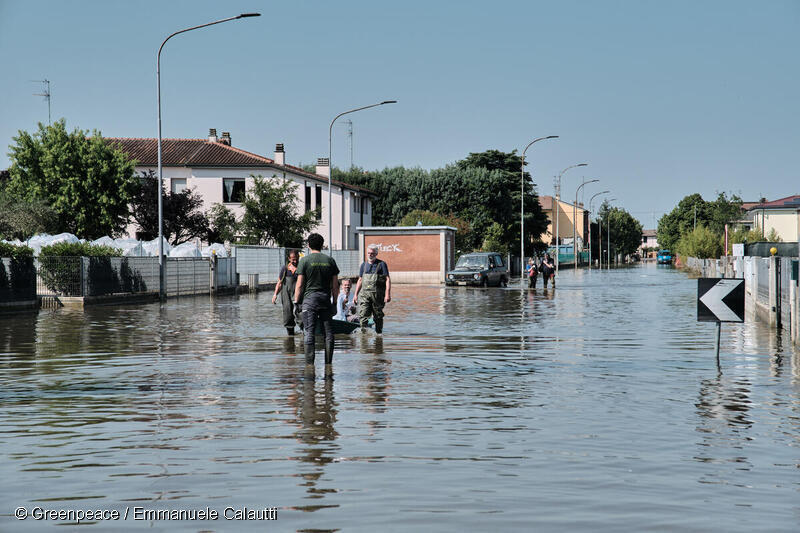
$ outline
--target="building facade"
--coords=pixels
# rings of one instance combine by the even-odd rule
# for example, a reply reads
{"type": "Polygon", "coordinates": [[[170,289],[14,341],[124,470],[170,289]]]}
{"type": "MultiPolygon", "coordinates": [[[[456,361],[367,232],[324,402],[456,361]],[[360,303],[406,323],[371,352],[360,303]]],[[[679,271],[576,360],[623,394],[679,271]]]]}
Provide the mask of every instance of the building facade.
{"type": "Polygon", "coordinates": [[[548,216],[548,226],[546,232],[539,236],[542,242],[552,245],[572,242],[574,232],[577,237],[579,246],[584,242],[588,234],[589,222],[589,213],[580,202],[576,205],[562,201],[559,197],[547,196],[540,196],[539,200],[542,210],[548,216]],[[556,219],[558,223],[558,236],[556,236],[556,219]]]}
{"type": "MultiPolygon", "coordinates": [[[[758,231],[766,238],[774,231],[782,242],[797,242],[800,235],[800,195],[793,195],[773,201],[754,204],[747,210],[746,219],[750,221],[750,229],[758,231]]],[[[746,228],[746,223],[740,225],[746,228]]]]}
{"type": "MultiPolygon", "coordinates": [[[[330,168],[327,158],[319,160],[314,173],[286,163],[286,154],[283,144],[277,144],[273,159],[239,149],[232,146],[230,134],[225,132],[219,138],[213,128],[207,139],[162,139],[162,165],[165,190],[179,192],[187,188],[192,189],[203,199],[203,210],[208,212],[215,203],[229,208],[240,220],[244,213],[242,202],[247,191],[253,187],[254,176],[277,180],[290,180],[295,186],[297,211],[302,213],[321,207],[318,225],[312,230],[326,237],[326,245],[334,249],[357,249],[356,227],[372,225],[372,202],[376,196],[371,190],[331,180],[331,206],[328,205],[328,179],[330,168]],[[329,210],[332,220],[331,243],[327,242],[329,210]]],[[[136,162],[136,171],[139,176],[158,171],[157,138],[106,138],[107,142],[116,145],[136,162]]],[[[129,236],[135,238],[138,228],[133,224],[126,230],[129,236]]]]}

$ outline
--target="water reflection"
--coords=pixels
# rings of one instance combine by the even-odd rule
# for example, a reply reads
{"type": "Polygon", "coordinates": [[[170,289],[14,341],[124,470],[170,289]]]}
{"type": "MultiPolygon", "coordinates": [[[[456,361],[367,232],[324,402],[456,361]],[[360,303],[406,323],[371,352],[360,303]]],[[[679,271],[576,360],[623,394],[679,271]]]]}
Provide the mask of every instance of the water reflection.
{"type": "MultiPolygon", "coordinates": [[[[290,397],[290,404],[294,407],[298,423],[298,427],[294,437],[304,445],[298,458],[301,464],[311,465],[309,469],[301,469],[300,477],[310,499],[322,499],[327,494],[338,492],[334,486],[326,485],[324,476],[325,466],[334,461],[340,449],[335,443],[338,435],[335,429],[337,414],[337,405],[333,393],[334,381],[330,379],[317,380],[315,369],[309,366],[304,369],[304,376],[295,390],[296,394],[290,397]]],[[[311,512],[335,506],[318,503],[293,507],[299,510],[311,512]]]]}
{"type": "MultiPolygon", "coordinates": [[[[557,289],[476,289],[399,285],[394,288],[383,337],[370,332],[337,337],[333,381],[324,379],[321,360],[312,375],[305,366],[301,336],[287,337],[268,294],[229,298],[181,298],[159,305],[62,310],[0,320],[0,478],[0,497],[19,506],[40,499],[66,506],[77,497],[108,505],[175,500],[187,506],[278,505],[283,530],[364,529],[423,529],[446,518],[449,529],[466,531],[563,530],[614,531],[635,529],[686,530],[794,529],[799,513],[796,476],[800,457],[800,368],[797,349],[759,323],[724,326],[720,374],[715,370],[712,329],[695,321],[696,285],[676,270],[643,267],[599,272],[560,272],[557,289]]],[[[172,523],[169,527],[193,532],[197,525],[172,523]]],[[[2,515],[0,529],[14,529],[2,515]]]]}

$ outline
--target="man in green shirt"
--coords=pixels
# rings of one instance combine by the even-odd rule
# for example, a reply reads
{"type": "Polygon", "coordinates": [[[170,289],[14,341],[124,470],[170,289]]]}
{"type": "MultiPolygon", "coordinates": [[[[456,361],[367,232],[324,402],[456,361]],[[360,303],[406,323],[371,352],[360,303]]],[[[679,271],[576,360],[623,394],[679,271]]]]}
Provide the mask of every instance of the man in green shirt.
{"type": "Polygon", "coordinates": [[[315,360],[315,337],[316,323],[321,320],[325,335],[325,354],[326,376],[330,376],[334,346],[334,336],[332,322],[339,290],[338,269],[335,261],[331,257],[321,253],[324,242],[323,237],[316,233],[311,233],[307,240],[311,253],[301,259],[297,268],[298,276],[294,296],[295,305],[302,303],[302,316],[304,328],[304,339],[306,364],[313,365],[315,360]]]}

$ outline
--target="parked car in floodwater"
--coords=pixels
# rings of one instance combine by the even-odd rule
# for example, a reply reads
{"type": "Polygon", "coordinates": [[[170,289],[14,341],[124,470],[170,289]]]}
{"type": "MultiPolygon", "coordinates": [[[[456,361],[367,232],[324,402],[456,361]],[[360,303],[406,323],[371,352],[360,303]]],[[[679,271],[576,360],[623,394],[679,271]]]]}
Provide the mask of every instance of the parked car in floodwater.
{"type": "Polygon", "coordinates": [[[673,257],[671,251],[666,249],[661,249],[657,254],[657,264],[671,264],[673,257]]]}
{"type": "Polygon", "coordinates": [[[447,272],[445,280],[447,286],[459,285],[482,286],[506,286],[509,278],[508,269],[503,260],[501,254],[494,252],[475,252],[462,255],[458,260],[454,269],[447,272]]]}

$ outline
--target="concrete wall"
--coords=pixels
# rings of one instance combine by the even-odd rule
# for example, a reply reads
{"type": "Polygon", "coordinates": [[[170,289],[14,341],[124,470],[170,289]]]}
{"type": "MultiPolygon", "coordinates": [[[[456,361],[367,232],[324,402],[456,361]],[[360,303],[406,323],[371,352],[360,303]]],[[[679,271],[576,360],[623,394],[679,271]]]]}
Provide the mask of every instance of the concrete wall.
{"type": "Polygon", "coordinates": [[[393,283],[444,283],[446,271],[454,265],[454,242],[455,228],[440,226],[413,226],[409,227],[359,227],[360,249],[365,261],[367,245],[376,244],[380,246],[378,257],[386,262],[393,283]]]}

